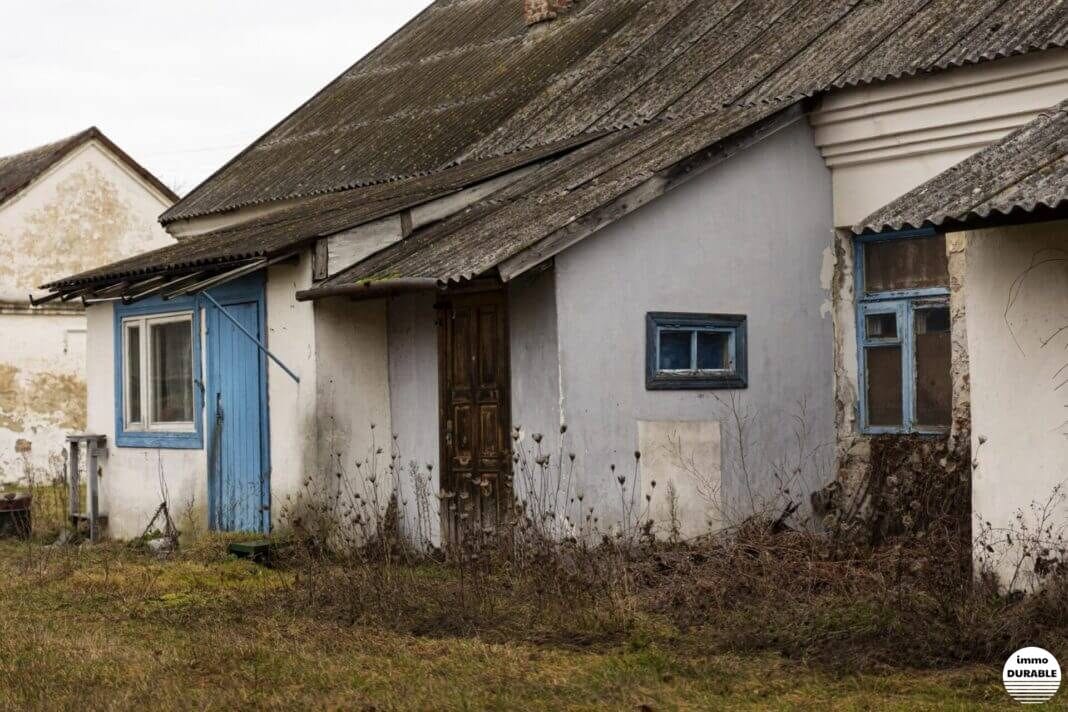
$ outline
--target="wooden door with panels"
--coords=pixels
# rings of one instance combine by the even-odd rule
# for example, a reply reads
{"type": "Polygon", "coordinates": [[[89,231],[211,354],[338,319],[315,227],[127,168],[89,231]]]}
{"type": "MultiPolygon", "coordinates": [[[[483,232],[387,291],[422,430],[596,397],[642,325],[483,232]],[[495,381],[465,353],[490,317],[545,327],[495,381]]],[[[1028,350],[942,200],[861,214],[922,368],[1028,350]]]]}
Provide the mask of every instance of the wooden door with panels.
{"type": "Polygon", "coordinates": [[[438,304],[441,471],[442,519],[447,541],[456,543],[461,532],[485,532],[493,529],[506,515],[512,499],[507,301],[503,290],[445,294],[438,304]]]}

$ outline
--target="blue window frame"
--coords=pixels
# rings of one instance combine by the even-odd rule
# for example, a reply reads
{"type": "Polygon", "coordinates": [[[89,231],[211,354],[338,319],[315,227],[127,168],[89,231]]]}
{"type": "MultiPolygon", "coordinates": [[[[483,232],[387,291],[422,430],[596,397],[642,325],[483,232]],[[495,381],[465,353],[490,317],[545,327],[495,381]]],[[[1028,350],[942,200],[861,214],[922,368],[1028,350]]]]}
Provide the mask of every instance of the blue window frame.
{"type": "Polygon", "coordinates": [[[739,389],[747,387],[747,317],[742,315],[676,313],[656,312],[647,314],[646,384],[647,390],[688,390],[739,389]]]}
{"type": "Polygon", "coordinates": [[[199,304],[193,296],[164,301],[158,296],[135,304],[115,306],[114,328],[116,445],[120,447],[179,449],[199,449],[203,447],[202,426],[203,395],[202,388],[199,304]]]}
{"type": "Polygon", "coordinates": [[[858,350],[859,416],[862,431],[869,434],[890,433],[943,433],[950,425],[952,393],[950,374],[951,348],[951,329],[949,313],[948,264],[944,236],[933,230],[916,230],[855,238],[855,268],[857,295],[856,321],[858,350]]]}

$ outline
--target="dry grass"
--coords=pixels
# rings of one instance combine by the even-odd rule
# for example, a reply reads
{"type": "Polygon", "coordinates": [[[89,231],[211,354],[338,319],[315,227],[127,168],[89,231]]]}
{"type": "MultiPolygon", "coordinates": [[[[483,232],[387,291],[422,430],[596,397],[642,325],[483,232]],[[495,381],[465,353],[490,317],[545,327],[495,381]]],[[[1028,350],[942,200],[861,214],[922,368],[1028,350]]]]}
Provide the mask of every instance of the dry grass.
{"type": "MultiPolygon", "coordinates": [[[[581,637],[599,624],[575,613],[571,632],[545,636],[552,623],[566,618],[564,607],[550,615],[509,603],[507,579],[483,588],[497,592],[496,627],[477,617],[451,627],[433,625],[434,617],[456,621],[445,608],[456,586],[445,568],[433,566],[403,570],[407,592],[423,602],[422,632],[363,619],[350,623],[324,615],[323,601],[302,607],[294,570],[271,570],[225,557],[221,541],[209,539],[171,561],[161,562],[116,545],[84,549],[47,549],[0,542],[0,709],[295,709],[998,709],[1007,706],[996,667],[975,665],[928,671],[881,667],[845,672],[768,652],[730,653],[702,626],[681,626],[636,604],[626,627],[609,627],[601,636],[581,637]]],[[[509,598],[515,604],[529,592],[522,583],[509,598]]],[[[417,613],[397,619],[421,620],[417,613]]]]}

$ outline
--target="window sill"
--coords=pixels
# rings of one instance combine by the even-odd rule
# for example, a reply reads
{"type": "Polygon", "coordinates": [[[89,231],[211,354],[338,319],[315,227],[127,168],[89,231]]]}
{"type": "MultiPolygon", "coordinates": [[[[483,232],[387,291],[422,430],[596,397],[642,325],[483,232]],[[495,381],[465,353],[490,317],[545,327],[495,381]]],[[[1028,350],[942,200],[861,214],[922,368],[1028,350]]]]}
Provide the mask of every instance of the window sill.
{"type": "Polygon", "coordinates": [[[940,437],[948,435],[950,431],[949,427],[914,429],[872,426],[873,427],[862,427],[860,431],[861,435],[869,436],[888,435],[940,437]]]}
{"type": "Polygon", "coordinates": [[[126,448],[175,449],[202,449],[203,445],[200,432],[165,432],[143,431],[129,431],[116,434],[115,446],[126,448]]]}
{"type": "Polygon", "coordinates": [[[724,376],[706,376],[702,375],[686,376],[659,374],[646,379],[646,389],[651,391],[662,390],[733,390],[744,389],[748,387],[747,380],[738,375],[724,376]]]}

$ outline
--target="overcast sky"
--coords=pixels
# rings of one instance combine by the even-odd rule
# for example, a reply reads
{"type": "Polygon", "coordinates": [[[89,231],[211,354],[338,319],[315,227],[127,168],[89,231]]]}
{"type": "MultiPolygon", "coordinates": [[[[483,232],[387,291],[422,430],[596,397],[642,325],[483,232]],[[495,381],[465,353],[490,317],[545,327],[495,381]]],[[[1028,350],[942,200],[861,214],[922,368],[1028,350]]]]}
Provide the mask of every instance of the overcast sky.
{"type": "Polygon", "coordinates": [[[95,124],[129,154],[182,194],[189,190],[429,4],[428,0],[75,0],[37,0],[5,6],[0,35],[0,156],[59,139],[95,124]]]}

